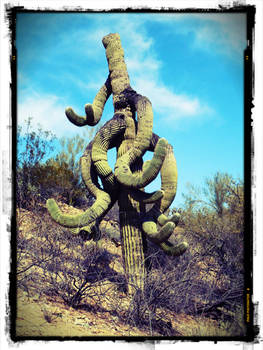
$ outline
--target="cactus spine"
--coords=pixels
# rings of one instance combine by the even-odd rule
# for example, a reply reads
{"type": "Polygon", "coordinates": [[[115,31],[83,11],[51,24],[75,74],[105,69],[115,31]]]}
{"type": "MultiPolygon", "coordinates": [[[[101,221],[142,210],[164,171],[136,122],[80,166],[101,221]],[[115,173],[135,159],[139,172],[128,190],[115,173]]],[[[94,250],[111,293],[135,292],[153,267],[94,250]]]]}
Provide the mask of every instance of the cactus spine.
{"type": "Polygon", "coordinates": [[[96,199],[92,206],[83,213],[74,216],[62,213],[53,198],[47,201],[47,209],[54,220],[59,224],[69,228],[75,234],[85,232],[88,238],[99,239],[98,229],[100,220],[118,200],[121,234],[123,259],[127,281],[128,292],[132,294],[137,289],[143,290],[146,275],[145,256],[147,248],[146,238],[157,244],[168,255],[178,256],[185,252],[187,245],[185,241],[174,247],[168,240],[179,220],[178,213],[169,219],[164,213],[170,206],[175,196],[177,187],[177,173],[176,162],[171,145],[165,140],[152,132],[153,122],[153,116],[152,105],[148,98],[140,95],[131,88],[119,34],[109,34],[103,38],[102,42],[105,47],[109,70],[109,75],[105,83],[97,94],[92,104],[85,104],[85,116],[79,116],[69,106],[66,110],[66,115],[70,122],[78,126],[88,125],[93,126],[99,122],[106,102],[110,95],[113,94],[114,116],[97,133],[93,141],[89,143],[81,159],[82,178],[88,190],[96,199]],[[161,174],[162,189],[153,193],[145,193],[143,187],[149,184],[158,174],[160,170],[161,174]],[[113,147],[117,148],[117,159],[114,172],[108,164],[107,151],[113,147]],[[153,159],[144,163],[142,157],[147,150],[153,152],[153,159]],[[149,211],[146,211],[145,203],[155,203],[149,211]],[[101,180],[102,188],[99,184],[98,176],[101,180]]]}

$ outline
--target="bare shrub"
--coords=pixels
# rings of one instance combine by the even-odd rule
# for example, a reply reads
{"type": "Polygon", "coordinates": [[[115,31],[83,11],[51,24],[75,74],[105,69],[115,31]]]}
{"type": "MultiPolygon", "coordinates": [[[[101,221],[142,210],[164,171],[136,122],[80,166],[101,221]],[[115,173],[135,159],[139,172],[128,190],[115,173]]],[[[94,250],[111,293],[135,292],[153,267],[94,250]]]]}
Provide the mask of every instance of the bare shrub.
{"type": "Polygon", "coordinates": [[[20,232],[17,242],[17,286],[35,293],[43,293],[50,296],[59,296],[69,305],[76,308],[87,295],[91,298],[99,298],[99,293],[106,293],[98,286],[108,281],[117,281],[120,276],[112,269],[108,267],[114,256],[105,249],[100,247],[99,243],[91,242],[84,242],[79,236],[75,236],[71,233],[55,224],[45,215],[40,216],[36,216],[32,224],[24,235],[20,232]]]}
{"type": "MultiPolygon", "coordinates": [[[[113,210],[101,224],[102,230],[102,241],[96,242],[84,241],[79,237],[52,222],[44,209],[33,214],[22,210],[18,216],[17,265],[17,285],[30,293],[43,293],[50,296],[59,296],[69,305],[76,308],[106,308],[120,320],[133,327],[144,329],[147,334],[169,336],[182,335],[175,327],[173,317],[180,314],[207,320],[216,320],[218,326],[207,330],[207,334],[228,335],[245,335],[243,296],[243,281],[244,269],[243,252],[244,248],[243,235],[243,200],[241,184],[233,182],[226,181],[228,191],[224,191],[224,202],[220,201],[220,208],[216,210],[192,201],[190,196],[181,212],[182,220],[171,239],[176,244],[183,237],[189,244],[188,252],[179,257],[169,257],[151,242],[147,242],[148,250],[146,265],[149,270],[144,291],[137,291],[132,299],[126,294],[123,271],[117,273],[113,263],[117,256],[113,253],[120,244],[119,224],[113,210]],[[30,226],[25,224],[28,214],[31,218],[30,226]],[[111,249],[106,249],[109,242],[114,242],[115,246],[111,245],[111,249]]],[[[206,321],[200,329],[185,331],[189,335],[199,331],[205,334],[206,321]]]]}
{"type": "Polygon", "coordinates": [[[243,302],[244,268],[244,231],[243,226],[244,196],[243,183],[239,180],[234,180],[230,175],[218,173],[211,180],[207,180],[202,193],[192,186],[185,198],[185,205],[181,213],[181,225],[190,248],[188,253],[189,267],[184,266],[183,260],[187,255],[180,261],[180,268],[184,269],[191,278],[186,298],[187,302],[184,307],[185,312],[207,316],[217,319],[221,319],[225,322],[235,322],[240,309],[244,311],[243,302]]]}

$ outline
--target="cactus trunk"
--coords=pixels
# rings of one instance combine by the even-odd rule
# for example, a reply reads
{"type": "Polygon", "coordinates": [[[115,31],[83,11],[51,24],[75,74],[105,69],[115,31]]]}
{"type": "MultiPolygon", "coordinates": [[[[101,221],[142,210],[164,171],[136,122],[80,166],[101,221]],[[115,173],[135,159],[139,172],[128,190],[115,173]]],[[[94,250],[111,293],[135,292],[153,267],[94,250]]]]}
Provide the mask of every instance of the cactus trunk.
{"type": "MultiPolygon", "coordinates": [[[[128,191],[124,191],[119,201],[120,213],[120,221],[121,235],[122,247],[123,261],[124,265],[127,284],[127,289],[129,294],[133,295],[137,289],[143,290],[146,273],[144,259],[145,249],[145,245],[138,219],[138,213],[126,211],[126,204],[132,201],[128,193],[128,191]]],[[[138,206],[139,206],[139,202],[132,204],[138,206]]]]}
{"type": "MultiPolygon", "coordinates": [[[[145,212],[145,204],[141,201],[134,199],[132,195],[132,189],[121,184],[118,199],[119,209],[120,229],[121,233],[122,253],[124,267],[127,285],[127,290],[130,295],[133,295],[137,289],[143,290],[146,273],[144,260],[145,258],[146,244],[141,227],[140,220],[140,215],[145,212]]],[[[127,111],[127,118],[130,122],[130,128],[126,129],[122,143],[118,149],[117,158],[118,159],[127,153],[133,146],[136,133],[132,117],[132,114],[127,111]]],[[[133,165],[132,169],[135,174],[141,173],[142,169],[142,159],[138,159],[133,165]]]]}

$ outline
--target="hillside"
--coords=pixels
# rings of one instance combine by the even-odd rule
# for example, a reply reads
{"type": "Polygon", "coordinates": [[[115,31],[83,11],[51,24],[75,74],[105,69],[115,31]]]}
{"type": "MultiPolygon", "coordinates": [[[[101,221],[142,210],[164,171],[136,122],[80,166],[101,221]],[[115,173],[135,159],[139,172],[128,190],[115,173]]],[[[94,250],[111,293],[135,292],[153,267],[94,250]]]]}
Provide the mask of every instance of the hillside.
{"type": "MultiPolygon", "coordinates": [[[[189,255],[170,262],[165,275],[157,263],[162,264],[165,258],[152,247],[149,247],[153,257],[153,265],[149,279],[151,294],[148,290],[148,297],[132,301],[125,293],[121,248],[118,225],[115,221],[101,221],[102,238],[99,242],[85,241],[52,222],[43,207],[41,210],[33,212],[23,209],[17,210],[18,233],[17,238],[17,304],[16,335],[22,337],[38,337],[54,336],[58,337],[117,336],[184,336],[230,336],[243,334],[242,313],[234,314],[223,306],[212,309],[213,312],[206,313],[206,301],[187,293],[194,277],[205,284],[208,293],[210,288],[227,289],[228,283],[227,279],[217,280],[217,273],[215,269],[208,274],[205,261],[202,266],[195,264],[195,271],[188,261],[189,255]],[[195,313],[191,308],[194,297],[195,313]],[[189,278],[187,284],[185,278],[187,273],[189,278]],[[177,277],[174,272],[177,266],[177,277]],[[188,270],[183,271],[188,265],[188,270]]],[[[181,227],[175,229],[175,237],[179,237],[184,233],[181,227]]],[[[77,210],[63,204],[63,210],[71,212],[77,210]]]]}

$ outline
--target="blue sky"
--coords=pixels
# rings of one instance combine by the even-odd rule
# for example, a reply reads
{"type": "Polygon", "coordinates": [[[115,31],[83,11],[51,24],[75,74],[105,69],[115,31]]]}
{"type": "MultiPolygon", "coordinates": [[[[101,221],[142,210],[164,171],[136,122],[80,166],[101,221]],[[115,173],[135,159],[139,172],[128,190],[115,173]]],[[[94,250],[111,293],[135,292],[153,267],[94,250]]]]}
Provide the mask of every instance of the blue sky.
{"type": "MultiPolygon", "coordinates": [[[[148,97],[152,101],[154,116],[154,132],[168,140],[173,145],[178,167],[178,193],[172,206],[179,206],[183,203],[182,193],[186,191],[186,183],[201,185],[206,177],[210,177],[218,171],[227,172],[237,178],[243,178],[243,52],[246,47],[246,15],[241,13],[136,13],[36,13],[18,13],[16,31],[16,44],[18,61],[18,123],[22,124],[27,117],[31,116],[35,124],[39,123],[47,130],[51,130],[59,137],[65,136],[82,135],[83,131],[69,122],[65,116],[64,111],[67,106],[73,107],[76,112],[83,115],[85,103],[91,102],[108,75],[108,68],[104,48],[101,41],[103,36],[116,31],[120,34],[131,85],[137,92],[148,97]]],[[[106,105],[102,119],[103,124],[113,116],[112,100],[110,97],[106,105]]],[[[149,190],[159,189],[159,179],[149,186],[149,190]]],[[[114,154],[111,150],[109,158],[114,165],[114,154]]],[[[153,157],[151,153],[145,158],[153,157]]]]}

